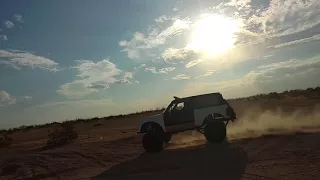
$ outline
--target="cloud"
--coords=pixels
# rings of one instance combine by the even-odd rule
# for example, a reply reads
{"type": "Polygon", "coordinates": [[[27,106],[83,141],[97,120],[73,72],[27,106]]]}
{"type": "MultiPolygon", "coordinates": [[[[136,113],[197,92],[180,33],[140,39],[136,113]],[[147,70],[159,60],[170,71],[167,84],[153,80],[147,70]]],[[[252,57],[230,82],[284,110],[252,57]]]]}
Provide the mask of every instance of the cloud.
{"type": "MultiPolygon", "coordinates": [[[[117,81],[114,82],[117,84],[130,84],[133,83],[129,80],[132,79],[133,79],[133,73],[131,72],[125,72],[122,78],[117,80],[117,81]]],[[[134,82],[136,82],[135,80],[134,82]]]]}
{"type": "Polygon", "coordinates": [[[77,80],[70,83],[66,83],[60,86],[60,87],[56,92],[61,94],[71,99],[75,99],[80,98],[86,95],[97,91],[97,89],[87,88],[91,86],[90,84],[86,85],[86,84],[87,83],[82,80],[77,80]]]}
{"type": "Polygon", "coordinates": [[[16,103],[16,98],[10,95],[10,94],[3,90],[1,90],[0,93],[0,107],[2,106],[6,106],[11,105],[16,103]]]}
{"type": "Polygon", "coordinates": [[[3,24],[6,28],[10,29],[14,27],[14,25],[11,21],[5,20],[3,23],[3,24]]]}
{"type": "Polygon", "coordinates": [[[24,96],[20,98],[20,100],[27,101],[32,99],[32,97],[30,96],[24,96]]]}
{"type": "Polygon", "coordinates": [[[146,66],[145,71],[148,71],[155,74],[166,74],[166,73],[174,70],[176,68],[174,67],[170,67],[162,68],[157,71],[155,67],[147,67],[146,66]]]}
{"type": "Polygon", "coordinates": [[[101,84],[93,84],[89,86],[87,86],[87,88],[92,89],[98,90],[105,89],[109,88],[109,84],[105,84],[99,83],[101,84]]]}
{"type": "Polygon", "coordinates": [[[191,61],[184,66],[187,68],[189,68],[198,64],[199,63],[203,62],[205,60],[201,59],[199,59],[191,61]]]}
{"type": "Polygon", "coordinates": [[[157,73],[156,69],[154,68],[156,67],[148,67],[144,69],[146,70],[144,71],[149,71],[153,73],[157,73]]]}
{"type": "Polygon", "coordinates": [[[186,74],[180,74],[176,76],[171,79],[178,80],[186,80],[190,79],[190,77],[185,75],[186,74]]]}
{"type": "Polygon", "coordinates": [[[111,84],[119,84],[132,83],[131,80],[133,76],[131,72],[125,72],[117,68],[115,64],[109,61],[109,59],[104,59],[104,60],[96,62],[89,60],[76,60],[77,65],[71,68],[76,69],[78,79],[70,83],[62,84],[57,92],[61,94],[70,98],[79,98],[85,95],[105,89],[109,88],[111,84]]]}
{"type": "Polygon", "coordinates": [[[175,67],[168,67],[166,68],[161,68],[160,71],[162,70],[168,72],[175,70],[175,67]]]}
{"type": "Polygon", "coordinates": [[[262,32],[269,37],[277,37],[291,34],[299,32],[304,31],[311,28],[320,23],[320,13],[318,10],[320,7],[320,2],[317,0],[300,1],[290,0],[276,0],[270,1],[269,8],[261,9],[251,17],[248,21],[249,22],[256,25],[261,24],[260,29],[261,27],[262,32]]]}
{"type": "Polygon", "coordinates": [[[5,35],[1,35],[0,33],[0,40],[6,40],[4,41],[8,40],[7,36],[5,35]]]}
{"type": "Polygon", "coordinates": [[[141,64],[137,67],[133,67],[135,68],[132,70],[137,71],[142,68],[146,66],[146,64],[141,64]]]}
{"type": "Polygon", "coordinates": [[[168,48],[162,53],[161,57],[166,61],[179,60],[183,60],[187,58],[189,56],[193,54],[193,51],[190,51],[186,49],[182,48],[178,49],[176,48],[168,48]]]}
{"type": "Polygon", "coordinates": [[[162,23],[166,21],[171,20],[171,18],[165,15],[161,15],[163,16],[159,16],[159,17],[155,19],[155,22],[160,23],[162,23]]]}
{"type": "Polygon", "coordinates": [[[214,70],[208,70],[206,73],[195,77],[193,78],[195,79],[208,76],[215,74],[217,72],[214,70]]]}
{"type": "MultiPolygon", "coordinates": [[[[148,57],[153,56],[152,50],[160,45],[161,45],[165,44],[168,38],[181,34],[185,30],[190,28],[190,21],[187,20],[177,19],[173,21],[172,25],[164,29],[162,29],[159,27],[150,27],[148,32],[146,35],[143,33],[139,32],[135,32],[132,39],[128,41],[124,40],[119,42],[119,46],[123,48],[121,51],[126,52],[128,57],[131,59],[139,59],[142,57],[148,57]]],[[[161,19],[155,20],[158,22],[163,21],[167,18],[164,16],[159,18],[161,19]]]]}
{"type": "Polygon", "coordinates": [[[42,70],[55,71],[53,72],[58,71],[58,63],[54,61],[44,57],[35,55],[25,51],[12,50],[10,51],[0,50],[0,64],[4,64],[9,66],[18,70],[22,68],[23,67],[38,68],[42,70]]]}
{"type": "Polygon", "coordinates": [[[266,47],[268,48],[280,48],[288,46],[291,46],[303,43],[308,43],[308,42],[320,40],[320,34],[316,34],[318,35],[315,35],[311,37],[300,39],[292,41],[279,44],[270,46],[266,47]]]}
{"type": "Polygon", "coordinates": [[[14,14],[14,19],[15,17],[16,21],[21,22],[23,22],[23,18],[21,14],[14,14]]]}
{"type": "Polygon", "coordinates": [[[5,106],[7,106],[15,104],[18,102],[31,100],[33,98],[30,96],[15,97],[11,95],[7,92],[3,90],[0,90],[0,107],[5,106]]]}

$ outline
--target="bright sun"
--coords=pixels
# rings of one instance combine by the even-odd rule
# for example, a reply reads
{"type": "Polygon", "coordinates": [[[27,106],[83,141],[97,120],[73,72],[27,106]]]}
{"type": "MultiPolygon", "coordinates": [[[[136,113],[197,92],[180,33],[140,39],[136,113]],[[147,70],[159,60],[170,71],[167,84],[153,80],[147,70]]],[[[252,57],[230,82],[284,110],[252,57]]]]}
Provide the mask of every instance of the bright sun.
{"type": "Polygon", "coordinates": [[[212,14],[202,14],[199,20],[195,22],[192,33],[191,34],[191,38],[187,46],[188,49],[191,49],[202,54],[206,57],[213,57],[221,54],[225,52],[233,47],[235,42],[234,35],[238,28],[236,22],[220,15],[212,14]]]}

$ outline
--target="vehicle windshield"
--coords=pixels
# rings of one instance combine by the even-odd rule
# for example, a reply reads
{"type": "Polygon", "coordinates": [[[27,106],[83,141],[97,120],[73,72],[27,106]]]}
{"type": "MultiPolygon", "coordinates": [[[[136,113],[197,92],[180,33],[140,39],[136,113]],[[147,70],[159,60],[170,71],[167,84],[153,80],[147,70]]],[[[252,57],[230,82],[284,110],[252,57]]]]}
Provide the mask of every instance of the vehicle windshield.
{"type": "Polygon", "coordinates": [[[174,101],[172,101],[163,112],[166,113],[164,112],[170,113],[171,112],[173,108],[176,104],[174,101]]]}

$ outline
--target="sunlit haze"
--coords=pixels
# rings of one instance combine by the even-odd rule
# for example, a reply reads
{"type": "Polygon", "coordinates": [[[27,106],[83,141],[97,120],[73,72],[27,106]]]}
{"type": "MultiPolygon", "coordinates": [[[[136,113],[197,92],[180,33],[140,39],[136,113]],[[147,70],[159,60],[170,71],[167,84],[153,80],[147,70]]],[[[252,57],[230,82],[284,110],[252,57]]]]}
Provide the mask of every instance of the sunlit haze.
{"type": "Polygon", "coordinates": [[[206,57],[210,58],[220,54],[234,47],[235,39],[235,33],[238,29],[236,22],[221,15],[215,14],[202,14],[196,22],[194,23],[189,44],[187,46],[188,49],[191,49],[202,54],[206,57]]]}

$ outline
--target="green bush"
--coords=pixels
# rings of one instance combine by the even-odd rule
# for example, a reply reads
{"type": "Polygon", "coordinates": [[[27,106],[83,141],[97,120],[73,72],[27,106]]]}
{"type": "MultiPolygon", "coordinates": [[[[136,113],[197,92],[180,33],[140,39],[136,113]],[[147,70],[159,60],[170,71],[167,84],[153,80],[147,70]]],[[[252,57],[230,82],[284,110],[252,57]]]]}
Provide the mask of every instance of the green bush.
{"type": "Polygon", "coordinates": [[[78,134],[74,129],[72,124],[70,123],[66,123],[61,125],[63,126],[59,128],[57,128],[52,132],[48,134],[48,139],[46,145],[47,148],[51,148],[64,145],[71,142],[76,139],[78,138],[78,134]]]}

